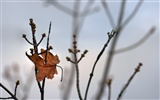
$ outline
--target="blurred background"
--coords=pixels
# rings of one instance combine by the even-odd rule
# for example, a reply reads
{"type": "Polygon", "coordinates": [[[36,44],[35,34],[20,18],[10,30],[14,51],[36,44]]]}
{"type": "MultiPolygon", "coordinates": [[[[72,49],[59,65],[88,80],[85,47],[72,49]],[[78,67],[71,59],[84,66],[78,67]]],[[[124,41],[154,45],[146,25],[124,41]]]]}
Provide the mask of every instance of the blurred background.
{"type": "MultiPolygon", "coordinates": [[[[29,24],[29,19],[32,18],[36,24],[36,37],[38,41],[41,39],[41,33],[48,33],[48,29],[50,21],[52,22],[52,27],[50,39],[50,43],[53,47],[52,53],[58,55],[60,59],[60,63],[59,66],[62,66],[64,70],[64,78],[63,82],[60,82],[61,76],[61,70],[57,68],[59,74],[54,76],[56,77],[51,80],[46,80],[45,91],[45,100],[54,99],[63,99],[65,96],[69,78],[75,74],[69,75],[73,72],[71,63],[66,61],[66,56],[73,56],[68,52],[68,48],[71,48],[72,44],[72,35],[77,34],[78,47],[82,52],[86,49],[89,51],[79,64],[80,74],[80,88],[83,96],[84,96],[90,72],[97,56],[108,39],[107,32],[111,32],[112,29],[117,29],[122,1],[118,0],[114,1],[108,0],[109,1],[93,0],[94,1],[83,0],[76,2],[78,0],[26,0],[1,0],[1,28],[0,43],[1,47],[0,60],[1,67],[0,72],[0,82],[4,84],[9,90],[14,91],[15,82],[20,79],[20,85],[17,91],[17,97],[21,100],[30,100],[39,99],[40,97],[39,89],[35,80],[34,69],[34,65],[25,55],[25,51],[29,52],[29,49],[33,47],[27,43],[22,37],[22,34],[26,34],[28,39],[32,42],[31,31],[29,24]],[[106,9],[111,13],[107,13],[106,9]]],[[[141,4],[136,0],[127,0],[125,3],[124,14],[121,23],[125,23],[126,19],[131,15],[133,17],[121,30],[121,34],[118,39],[115,49],[115,53],[110,66],[108,77],[113,78],[112,87],[112,98],[116,99],[120,91],[134,71],[134,70],[140,61],[144,64],[133,80],[125,92],[123,99],[159,99],[159,0],[144,0],[141,4]],[[130,50],[124,51],[122,49],[130,46],[138,42],[138,40],[140,45],[134,47],[130,50]],[[156,30],[146,38],[144,42],[140,40],[153,28],[156,30]],[[132,15],[133,11],[137,6],[137,13],[132,15]],[[118,52],[118,50],[122,50],[122,52],[118,52]],[[140,4],[138,9],[137,4],[140,4]]],[[[88,99],[95,99],[99,88],[105,66],[107,62],[107,59],[112,42],[112,40],[97,64],[88,94],[88,99]]],[[[78,99],[78,97],[75,83],[76,81],[74,76],[73,79],[73,83],[68,99],[78,99]]],[[[107,99],[108,89],[106,85],[102,99],[107,99]]],[[[9,96],[2,88],[0,92],[0,97],[5,97],[9,96]]],[[[39,48],[46,48],[46,37],[39,48]]]]}

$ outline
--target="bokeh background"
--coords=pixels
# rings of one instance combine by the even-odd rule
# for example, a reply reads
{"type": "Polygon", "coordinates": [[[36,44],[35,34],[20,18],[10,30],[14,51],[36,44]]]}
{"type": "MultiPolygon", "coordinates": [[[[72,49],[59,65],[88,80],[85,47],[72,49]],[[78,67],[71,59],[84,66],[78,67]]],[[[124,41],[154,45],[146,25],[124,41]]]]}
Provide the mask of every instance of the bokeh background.
{"type": "MultiPolygon", "coordinates": [[[[34,66],[32,62],[25,56],[25,52],[30,50],[29,49],[33,47],[27,43],[22,37],[22,34],[26,34],[28,39],[32,41],[31,34],[31,30],[29,24],[29,19],[32,17],[37,26],[36,31],[37,40],[40,40],[42,33],[48,33],[49,22],[52,21],[52,28],[51,32],[50,43],[53,47],[53,51],[52,49],[51,52],[58,55],[60,59],[60,64],[58,64],[64,68],[64,78],[63,82],[60,82],[61,75],[61,71],[62,70],[58,69],[59,74],[55,75],[54,79],[46,81],[45,92],[45,99],[59,99],[63,98],[63,92],[67,83],[66,80],[68,79],[71,68],[72,67],[70,63],[66,61],[66,56],[72,56],[68,52],[68,48],[70,48],[72,44],[73,24],[73,17],[65,12],[60,10],[52,4],[54,2],[47,2],[44,0],[1,0],[1,29],[0,42],[1,58],[0,62],[1,66],[0,73],[0,82],[2,83],[12,91],[14,91],[14,88],[16,80],[20,80],[20,85],[18,88],[17,93],[19,98],[23,98],[23,96],[30,100],[39,99],[40,97],[39,89],[35,80],[34,71],[34,66]]],[[[159,99],[159,0],[145,0],[137,13],[134,17],[124,29],[119,39],[116,49],[127,47],[135,43],[141,39],[153,26],[157,28],[155,31],[143,44],[132,50],[117,54],[115,54],[113,60],[110,71],[109,76],[113,78],[112,91],[112,98],[116,99],[120,91],[131,75],[134,71],[134,69],[140,61],[144,64],[140,71],[133,80],[130,85],[127,89],[123,97],[125,99],[148,99],[152,100],[155,99],[159,99]]],[[[80,87],[83,95],[84,95],[90,73],[94,62],[98,54],[106,42],[108,38],[106,33],[111,31],[113,27],[112,27],[108,18],[103,8],[100,0],[95,0],[95,1],[91,8],[91,13],[85,17],[84,23],[79,32],[78,39],[78,47],[82,52],[86,49],[89,51],[79,64],[80,72],[80,87]]],[[[109,46],[99,61],[96,67],[94,75],[90,88],[88,96],[89,99],[94,99],[98,90],[108,52],[110,46],[109,46]]],[[[121,0],[113,1],[110,0],[107,2],[115,23],[116,23],[119,15],[119,11],[121,3],[121,0]]],[[[127,0],[126,5],[125,12],[123,21],[129,16],[135,7],[138,2],[137,0],[127,0]]],[[[68,7],[69,9],[73,9],[75,0],[58,0],[58,2],[64,6],[68,7]]],[[[75,84],[75,79],[73,79],[74,84],[71,90],[70,99],[78,99],[77,91],[75,84]]],[[[81,0],[80,11],[83,11],[85,4],[89,1],[85,0],[81,0]]],[[[5,91],[1,89],[0,93],[0,97],[7,97],[8,95],[5,91]]],[[[39,47],[46,48],[46,38],[39,47]]],[[[103,99],[106,99],[108,92],[106,87],[103,99]]],[[[81,23],[81,19],[80,19],[78,23],[81,23]]]]}

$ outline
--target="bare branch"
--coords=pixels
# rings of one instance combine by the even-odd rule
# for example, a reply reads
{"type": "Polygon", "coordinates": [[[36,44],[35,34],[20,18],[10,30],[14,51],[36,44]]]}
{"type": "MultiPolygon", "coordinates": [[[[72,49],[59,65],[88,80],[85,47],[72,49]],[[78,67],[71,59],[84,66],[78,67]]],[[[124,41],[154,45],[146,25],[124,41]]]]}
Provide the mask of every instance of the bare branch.
{"type": "MultiPolygon", "coordinates": [[[[9,95],[10,93],[11,98],[17,100],[18,100],[16,96],[9,91],[2,83],[0,83],[0,87],[2,87],[9,95]]],[[[9,96],[9,98],[10,98],[10,97],[9,96]]],[[[4,99],[4,98],[3,97],[3,99],[4,99]]]]}
{"type": "Polygon", "coordinates": [[[85,96],[84,100],[87,100],[88,91],[90,86],[91,81],[94,74],[94,70],[96,66],[97,63],[104,52],[110,41],[115,34],[116,33],[113,29],[110,34],[110,32],[106,33],[108,34],[108,39],[106,43],[105,42],[104,46],[98,55],[94,64],[91,72],[90,75],[86,89],[85,96]]]}
{"type": "Polygon", "coordinates": [[[113,41],[111,45],[111,48],[110,48],[108,56],[106,62],[105,67],[101,81],[101,84],[99,90],[98,88],[98,92],[96,98],[98,100],[100,100],[104,92],[105,86],[105,81],[108,77],[108,75],[111,65],[113,58],[114,53],[113,52],[116,46],[118,39],[120,35],[121,30],[122,32],[122,27],[120,26],[123,18],[124,11],[121,10],[124,10],[125,6],[124,8],[125,2],[125,0],[123,0],[123,3],[122,1],[120,12],[122,13],[119,13],[119,17],[117,25],[115,39],[114,37],[113,41]]]}
{"type": "Polygon", "coordinates": [[[24,38],[29,44],[34,45],[34,44],[30,42],[27,38],[25,34],[24,35],[23,33],[22,38],[24,38]]]}
{"type": "Polygon", "coordinates": [[[20,82],[21,81],[17,80],[15,88],[14,96],[16,96],[17,88],[20,83],[20,82]]]}
{"type": "Polygon", "coordinates": [[[120,26],[121,26],[123,19],[125,9],[126,1],[127,0],[122,0],[121,8],[120,8],[118,21],[117,25],[120,26]]]}
{"type": "Polygon", "coordinates": [[[127,51],[132,50],[138,47],[144,43],[155,31],[157,29],[154,27],[152,27],[147,34],[138,41],[135,43],[127,47],[114,51],[114,54],[122,53],[127,51]]]}
{"type": "MultiPolygon", "coordinates": [[[[78,63],[77,53],[81,51],[77,49],[77,46],[76,35],[73,35],[73,50],[69,49],[68,49],[71,54],[72,52],[74,59],[74,63],[76,70],[76,84],[78,95],[80,100],[84,100],[83,99],[81,95],[80,87],[79,82],[79,66],[78,65],[79,61],[78,63]]],[[[68,57],[66,57],[67,60],[71,62],[70,58],[68,57]]],[[[86,52],[83,53],[86,54],[86,52]]]]}
{"type": "Polygon", "coordinates": [[[124,22],[124,24],[123,22],[121,26],[123,27],[128,24],[131,20],[136,14],[141,6],[144,0],[140,0],[136,6],[133,11],[129,16],[124,22]]]}
{"type": "Polygon", "coordinates": [[[129,85],[133,79],[137,72],[139,72],[140,68],[142,65],[142,63],[139,63],[138,67],[137,65],[137,69],[136,67],[134,72],[129,79],[119,94],[117,100],[121,100],[120,99],[122,96],[124,92],[129,85]]]}
{"type": "Polygon", "coordinates": [[[67,14],[73,16],[73,13],[77,13],[77,12],[59,3],[57,2],[59,1],[55,0],[50,1],[52,0],[47,0],[47,3],[50,4],[54,5],[54,7],[67,14]]]}
{"type": "Polygon", "coordinates": [[[43,33],[41,39],[37,45],[38,46],[42,41],[46,35],[44,34],[46,33],[43,33]]]}
{"type": "Polygon", "coordinates": [[[109,8],[107,4],[107,1],[104,0],[100,0],[103,2],[101,2],[107,16],[108,16],[110,23],[113,28],[115,28],[116,25],[115,24],[111,13],[110,12],[109,8]]]}

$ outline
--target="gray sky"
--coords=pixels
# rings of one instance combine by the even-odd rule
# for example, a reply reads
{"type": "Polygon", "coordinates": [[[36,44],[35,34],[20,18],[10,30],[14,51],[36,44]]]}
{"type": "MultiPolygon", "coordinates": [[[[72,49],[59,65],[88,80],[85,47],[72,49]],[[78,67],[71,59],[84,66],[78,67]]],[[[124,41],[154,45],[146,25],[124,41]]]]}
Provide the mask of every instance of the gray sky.
{"type": "MultiPolygon", "coordinates": [[[[59,65],[66,69],[70,69],[70,63],[65,60],[66,56],[70,56],[67,49],[71,47],[72,29],[72,18],[54,7],[52,5],[46,6],[43,1],[34,0],[30,1],[20,0],[13,1],[5,0],[1,0],[1,54],[1,71],[1,76],[3,71],[6,66],[11,66],[16,63],[21,67],[22,71],[23,81],[28,75],[30,70],[34,71],[33,70],[33,63],[25,56],[25,52],[30,50],[28,49],[32,47],[25,40],[21,38],[22,34],[26,34],[28,39],[31,40],[31,33],[29,23],[29,19],[33,18],[37,26],[36,30],[36,34],[38,41],[40,38],[42,33],[47,33],[48,31],[49,22],[52,21],[52,31],[50,41],[50,43],[53,47],[52,53],[57,54],[60,58],[61,61],[59,65]]],[[[128,99],[159,99],[159,2],[157,1],[153,2],[149,1],[145,1],[137,14],[133,19],[126,27],[122,32],[119,41],[118,39],[117,49],[123,48],[133,44],[144,36],[149,30],[153,26],[157,27],[155,33],[143,44],[137,48],[133,50],[123,53],[115,55],[110,73],[111,76],[113,76],[112,93],[112,98],[115,99],[123,86],[134,71],[134,68],[138,65],[139,61],[143,63],[141,70],[135,77],[128,88],[123,97],[123,98],[128,99]]],[[[98,7],[100,8],[99,12],[91,15],[86,18],[84,25],[80,33],[78,41],[78,48],[83,52],[86,48],[89,52],[84,59],[80,62],[80,87],[83,95],[84,95],[87,82],[92,67],[96,57],[106,41],[108,37],[106,33],[111,31],[112,27],[110,26],[109,21],[100,2],[96,1],[93,7],[98,7]]],[[[59,73],[54,79],[46,81],[45,96],[46,99],[56,99],[61,98],[60,89],[61,84],[60,79],[60,70],[58,69],[59,73]]],[[[105,53],[100,60],[97,65],[89,92],[88,97],[93,99],[100,82],[106,58],[108,47],[105,53]]],[[[120,4],[120,2],[109,2],[109,6],[115,22],[117,21],[120,4]]],[[[39,99],[40,96],[37,84],[34,80],[30,93],[29,99],[39,99]]],[[[124,19],[126,19],[133,10],[137,2],[129,1],[128,0],[127,5],[125,12],[125,16],[124,19]]],[[[72,91],[71,99],[78,99],[77,91],[74,84],[72,91]]],[[[72,8],[74,2],[65,0],[67,1],[61,1],[60,3],[71,8],[72,8]]],[[[1,78],[1,82],[11,89],[13,89],[2,76],[1,78]]],[[[46,48],[46,38],[40,47],[46,48]]],[[[107,88],[103,97],[103,99],[107,99],[107,88]]],[[[1,96],[7,96],[5,92],[1,90],[1,96]]],[[[85,3],[85,0],[82,4],[82,8],[85,3]]],[[[64,72],[64,77],[67,76],[64,72]]]]}

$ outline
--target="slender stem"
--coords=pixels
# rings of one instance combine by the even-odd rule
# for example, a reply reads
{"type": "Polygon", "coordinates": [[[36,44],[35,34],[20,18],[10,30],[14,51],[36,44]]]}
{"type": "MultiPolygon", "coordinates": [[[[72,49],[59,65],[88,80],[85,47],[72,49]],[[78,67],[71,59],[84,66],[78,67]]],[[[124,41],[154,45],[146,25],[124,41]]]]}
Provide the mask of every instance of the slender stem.
{"type": "Polygon", "coordinates": [[[115,24],[111,13],[107,4],[107,1],[104,0],[100,0],[103,2],[101,2],[107,16],[108,16],[110,23],[113,28],[115,27],[115,24]]]}
{"type": "Polygon", "coordinates": [[[111,86],[108,86],[108,100],[111,100],[111,86]]]}
{"type": "Polygon", "coordinates": [[[119,19],[117,25],[120,26],[121,26],[123,19],[125,8],[126,0],[122,0],[121,8],[119,14],[119,19]]]}
{"type": "MultiPolygon", "coordinates": [[[[79,24],[78,21],[79,9],[79,5],[81,4],[77,3],[81,1],[76,2],[78,1],[75,1],[74,5],[74,9],[73,7],[74,11],[73,10],[71,15],[70,13],[71,17],[72,15],[73,21],[72,25],[73,29],[72,31],[74,36],[75,33],[78,37],[78,32],[79,28],[78,30],[79,26],[78,28],[79,24]]],[[[75,71],[74,66],[72,63],[71,68],[70,75],[67,83],[66,88],[64,91],[64,94],[63,99],[66,100],[68,99],[71,92],[71,89],[73,85],[73,80],[75,76],[75,71]]],[[[75,61],[71,62],[74,63],[74,62],[75,61]]],[[[73,59],[73,56],[72,57],[73,59]]]]}
{"type": "Polygon", "coordinates": [[[83,56],[81,56],[77,62],[78,63],[82,60],[83,56]]]}
{"type": "MultiPolygon", "coordinates": [[[[51,30],[51,23],[50,21],[48,34],[47,41],[46,50],[47,52],[48,51],[49,45],[49,38],[51,30]]],[[[47,53],[46,51],[45,59],[45,65],[47,62],[47,53]]]]}
{"type": "Polygon", "coordinates": [[[25,39],[29,44],[34,45],[34,44],[29,41],[26,37],[24,37],[25,39]]]}
{"type": "Polygon", "coordinates": [[[0,83],[0,87],[2,87],[9,95],[10,93],[11,98],[17,100],[18,100],[16,96],[9,91],[2,83],[0,83]]]}
{"type": "Polygon", "coordinates": [[[16,96],[17,90],[17,88],[19,84],[19,79],[16,83],[14,94],[14,96],[16,96]]]}
{"type": "MultiPolygon", "coordinates": [[[[35,28],[36,30],[36,26],[34,22],[33,23],[33,19],[30,19],[30,24],[32,32],[32,34],[33,46],[35,54],[38,54],[38,47],[35,35],[35,30],[36,32],[35,28]]],[[[43,93],[42,88],[40,82],[36,80],[41,94],[41,98],[43,97],[43,93]]],[[[37,70],[38,72],[36,65],[35,66],[35,77],[37,74],[37,70]]],[[[42,99],[42,100],[43,100],[44,99],[42,99]]]]}
{"type": "MultiPolygon", "coordinates": [[[[51,21],[49,25],[49,30],[47,40],[46,51],[45,60],[45,64],[47,64],[47,57],[49,45],[49,38],[51,30],[51,21]]],[[[41,95],[42,93],[41,100],[44,100],[44,93],[45,81],[45,77],[42,83],[42,91],[41,95]]]]}
{"type": "Polygon", "coordinates": [[[105,81],[108,77],[108,73],[110,69],[111,63],[112,62],[114,53],[113,52],[115,49],[118,39],[120,35],[121,29],[122,29],[121,24],[123,17],[124,11],[123,11],[125,7],[124,8],[125,4],[125,0],[123,0],[123,3],[122,1],[120,12],[122,13],[119,13],[119,16],[118,23],[116,31],[117,33],[114,39],[113,38],[113,42],[112,42],[110,50],[108,56],[104,70],[101,82],[101,84],[96,97],[97,100],[100,100],[104,92],[105,86],[105,81]]]}
{"type": "Polygon", "coordinates": [[[118,96],[117,100],[120,100],[124,92],[129,85],[133,79],[137,72],[139,72],[140,68],[142,65],[140,62],[139,64],[132,75],[131,76],[121,91],[118,96]]]}
{"type": "Polygon", "coordinates": [[[84,100],[88,99],[87,98],[88,92],[92,78],[94,74],[95,67],[98,61],[104,52],[110,41],[111,40],[115,33],[113,30],[114,34],[113,32],[113,36],[111,36],[108,34],[108,38],[109,37],[107,41],[104,45],[104,46],[98,55],[94,64],[92,70],[90,74],[90,78],[89,78],[86,90],[85,95],[85,96],[84,100]]]}
{"type": "Polygon", "coordinates": [[[45,81],[45,77],[42,83],[42,87],[41,96],[41,100],[44,100],[44,91],[45,81]]]}
{"type": "MultiPolygon", "coordinates": [[[[34,51],[37,55],[38,53],[38,49],[36,39],[34,34],[32,34],[34,47],[34,51]]],[[[42,88],[40,82],[36,80],[41,94],[41,97],[43,95],[42,90],[42,88]]],[[[38,72],[36,65],[35,66],[35,75],[37,75],[37,70],[38,72]]]]}
{"type": "Polygon", "coordinates": [[[155,28],[156,27],[152,27],[148,33],[138,41],[135,43],[127,47],[114,51],[115,54],[121,53],[134,49],[144,43],[152,34],[153,32],[154,34],[155,28]]]}
{"type": "Polygon", "coordinates": [[[42,41],[44,38],[44,36],[42,36],[40,41],[39,41],[37,45],[39,45],[42,41]]]}
{"type": "Polygon", "coordinates": [[[79,83],[79,71],[77,59],[77,55],[75,53],[74,55],[75,61],[76,73],[76,84],[78,95],[80,100],[83,100],[81,95],[79,83]]]}
{"type": "Polygon", "coordinates": [[[104,70],[103,75],[101,80],[101,84],[99,89],[97,93],[96,100],[100,100],[101,97],[103,93],[106,79],[109,71],[110,70],[110,66],[113,58],[114,53],[113,52],[116,46],[117,40],[118,42],[119,33],[121,29],[117,29],[116,32],[116,34],[111,45],[111,46],[108,56],[104,70]]]}
{"type": "Polygon", "coordinates": [[[111,89],[112,79],[109,79],[107,83],[108,87],[108,100],[111,100],[111,89]]]}
{"type": "Polygon", "coordinates": [[[2,100],[7,99],[14,99],[11,97],[0,97],[0,99],[4,99],[2,100]]]}
{"type": "Polygon", "coordinates": [[[123,24],[122,22],[122,25],[123,27],[129,23],[136,14],[141,6],[144,0],[139,0],[139,1],[133,11],[129,16],[124,22],[123,24]]]}
{"type": "Polygon", "coordinates": [[[74,12],[75,14],[76,12],[76,11],[71,9],[68,7],[61,5],[63,4],[58,3],[58,1],[57,0],[51,1],[52,0],[47,0],[47,3],[50,4],[54,5],[54,7],[63,12],[67,14],[72,16],[74,12]]]}

